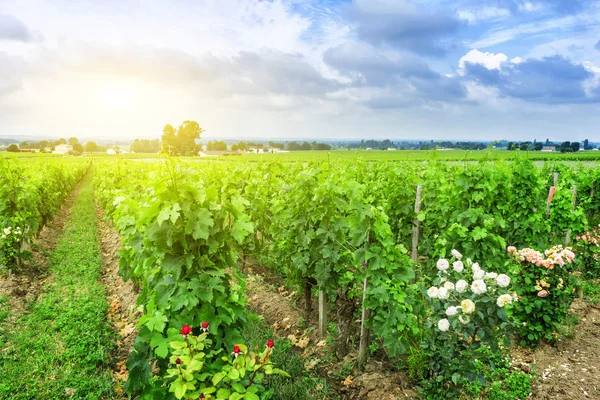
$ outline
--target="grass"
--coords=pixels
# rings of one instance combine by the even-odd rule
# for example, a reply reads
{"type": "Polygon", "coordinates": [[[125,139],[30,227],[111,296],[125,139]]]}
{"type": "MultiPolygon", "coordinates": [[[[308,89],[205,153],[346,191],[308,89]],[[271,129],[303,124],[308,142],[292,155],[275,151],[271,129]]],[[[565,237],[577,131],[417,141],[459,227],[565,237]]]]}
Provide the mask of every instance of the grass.
{"type": "MultiPolygon", "coordinates": [[[[276,376],[270,377],[267,385],[270,397],[265,397],[275,400],[300,400],[333,398],[325,379],[310,373],[305,369],[304,361],[298,352],[294,350],[288,340],[276,339],[272,360],[276,367],[282,369],[290,374],[291,378],[276,376]]],[[[249,349],[256,347],[263,348],[268,340],[272,338],[272,328],[268,327],[260,316],[249,311],[247,317],[247,323],[242,334],[249,349]]]]}
{"type": "Polygon", "coordinates": [[[30,305],[29,310],[6,335],[7,348],[0,355],[0,399],[62,399],[67,398],[90,399],[109,398],[113,396],[113,378],[108,368],[109,354],[114,345],[111,329],[106,320],[107,308],[104,288],[100,280],[102,267],[92,184],[89,177],[83,183],[79,196],[73,205],[70,218],[50,260],[50,276],[38,301],[30,305]]]}

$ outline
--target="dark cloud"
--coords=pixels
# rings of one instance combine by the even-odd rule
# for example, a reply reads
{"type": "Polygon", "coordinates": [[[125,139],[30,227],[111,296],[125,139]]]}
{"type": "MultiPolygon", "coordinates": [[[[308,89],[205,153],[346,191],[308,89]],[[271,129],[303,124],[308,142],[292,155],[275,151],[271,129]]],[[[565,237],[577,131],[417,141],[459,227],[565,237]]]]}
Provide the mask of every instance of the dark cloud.
{"type": "Polygon", "coordinates": [[[394,7],[387,4],[383,5],[377,1],[368,2],[362,1],[354,1],[348,9],[348,18],[355,27],[358,38],[374,45],[387,45],[399,49],[409,50],[417,54],[432,56],[443,56],[451,45],[453,37],[460,28],[466,23],[458,19],[453,11],[442,11],[430,12],[427,7],[404,3],[400,6],[394,7]]]}
{"type": "Polygon", "coordinates": [[[553,56],[540,59],[530,59],[518,64],[503,66],[502,71],[494,70],[487,70],[484,66],[469,63],[465,63],[465,79],[479,82],[484,85],[497,88],[501,96],[510,97],[538,103],[553,104],[570,104],[600,102],[598,89],[589,97],[584,90],[584,82],[593,77],[592,73],[585,69],[581,64],[577,64],[561,56],[553,56]]]}
{"type": "Polygon", "coordinates": [[[18,41],[27,42],[31,40],[32,36],[28,29],[22,21],[11,15],[4,14],[0,14],[0,40],[14,40],[18,41]]]}
{"type": "Polygon", "coordinates": [[[439,74],[431,70],[427,63],[413,56],[407,55],[399,56],[395,59],[390,58],[377,51],[369,46],[364,46],[355,44],[347,43],[334,48],[328,49],[324,54],[323,58],[326,63],[341,73],[360,77],[366,85],[371,85],[380,86],[391,83],[399,79],[415,78],[420,79],[435,79],[439,78],[439,74]]]}

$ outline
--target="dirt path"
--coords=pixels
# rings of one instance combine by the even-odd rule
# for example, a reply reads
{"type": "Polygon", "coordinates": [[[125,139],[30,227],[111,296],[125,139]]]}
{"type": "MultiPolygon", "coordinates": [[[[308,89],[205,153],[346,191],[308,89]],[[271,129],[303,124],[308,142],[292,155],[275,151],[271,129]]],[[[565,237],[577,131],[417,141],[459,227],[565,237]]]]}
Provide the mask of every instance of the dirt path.
{"type": "Polygon", "coordinates": [[[600,399],[600,338],[600,306],[587,303],[581,300],[575,300],[571,307],[570,312],[580,318],[580,322],[574,329],[571,335],[555,345],[543,345],[534,352],[522,349],[513,357],[514,365],[526,371],[533,369],[539,371],[539,377],[534,385],[532,398],[542,400],[560,399],[579,400],[600,399]]]}
{"type": "Polygon", "coordinates": [[[102,209],[96,204],[96,210],[98,217],[98,223],[101,245],[101,253],[103,264],[103,282],[106,288],[107,300],[110,304],[109,315],[109,321],[117,333],[118,339],[116,343],[117,347],[111,356],[112,371],[116,381],[116,392],[123,396],[123,385],[128,377],[128,372],[125,364],[137,335],[138,330],[135,326],[141,314],[136,308],[136,300],[139,293],[131,281],[124,282],[118,273],[119,269],[119,251],[122,247],[120,236],[111,224],[105,221],[102,209]]]}

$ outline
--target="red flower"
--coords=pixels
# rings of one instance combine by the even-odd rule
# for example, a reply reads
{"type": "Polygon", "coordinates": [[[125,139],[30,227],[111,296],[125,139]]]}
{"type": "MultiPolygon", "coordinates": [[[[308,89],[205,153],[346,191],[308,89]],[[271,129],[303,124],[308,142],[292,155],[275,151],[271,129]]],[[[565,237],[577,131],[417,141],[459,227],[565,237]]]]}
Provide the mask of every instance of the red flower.
{"type": "Polygon", "coordinates": [[[233,353],[237,355],[238,354],[240,353],[240,347],[237,345],[236,344],[233,348],[233,353]]]}
{"type": "Polygon", "coordinates": [[[181,330],[181,334],[184,336],[186,336],[192,332],[192,328],[190,326],[186,325],[184,326],[183,326],[181,330]]]}
{"type": "Polygon", "coordinates": [[[202,392],[199,397],[199,399],[204,399],[205,397],[205,396],[202,392]]]}
{"type": "Polygon", "coordinates": [[[209,323],[208,321],[204,321],[203,323],[202,321],[201,328],[203,332],[204,332],[208,331],[209,323]]]}
{"type": "Polygon", "coordinates": [[[175,362],[177,364],[175,365],[180,365],[181,363],[181,359],[179,358],[177,358],[175,362]]]}
{"type": "Polygon", "coordinates": [[[267,345],[268,348],[270,349],[274,347],[274,340],[268,340],[267,345]]]}

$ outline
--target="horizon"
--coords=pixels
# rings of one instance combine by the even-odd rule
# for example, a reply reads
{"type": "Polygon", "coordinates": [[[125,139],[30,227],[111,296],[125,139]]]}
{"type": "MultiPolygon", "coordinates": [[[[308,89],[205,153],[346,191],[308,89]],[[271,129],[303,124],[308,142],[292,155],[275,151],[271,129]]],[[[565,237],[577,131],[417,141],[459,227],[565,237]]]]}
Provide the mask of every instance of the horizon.
{"type": "Polygon", "coordinates": [[[173,3],[137,1],[78,1],[6,0],[0,6],[0,139],[18,136],[99,138],[132,141],[136,138],[160,138],[163,126],[195,119],[206,132],[201,140],[330,141],[390,140],[401,141],[421,136],[436,141],[523,141],[523,137],[550,139],[555,142],[593,140],[600,118],[600,0],[455,0],[307,0],[239,0],[173,3]]]}

